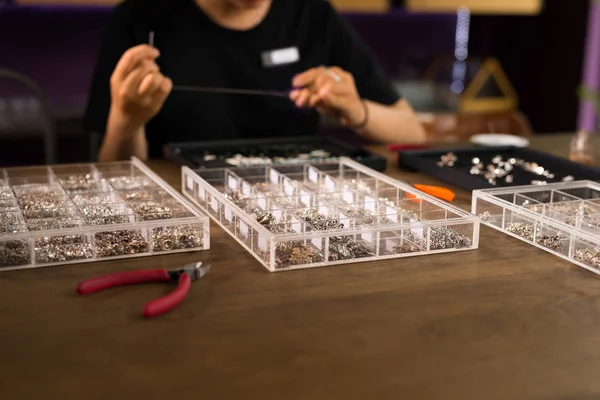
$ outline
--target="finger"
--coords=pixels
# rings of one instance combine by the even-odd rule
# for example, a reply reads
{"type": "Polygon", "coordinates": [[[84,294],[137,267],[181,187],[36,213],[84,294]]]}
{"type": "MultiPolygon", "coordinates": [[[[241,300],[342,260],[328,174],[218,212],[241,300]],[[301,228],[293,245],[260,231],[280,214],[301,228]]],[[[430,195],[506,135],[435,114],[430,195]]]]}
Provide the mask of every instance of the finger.
{"type": "Polygon", "coordinates": [[[161,96],[162,96],[163,100],[171,93],[173,86],[171,79],[167,77],[164,77],[159,88],[155,93],[161,96]]]}
{"type": "Polygon", "coordinates": [[[139,45],[126,51],[121,58],[115,69],[114,74],[117,79],[123,80],[141,63],[145,60],[150,60],[152,61],[158,57],[159,53],[158,49],[145,45],[139,45]]]}
{"type": "Polygon", "coordinates": [[[295,102],[298,98],[300,94],[301,90],[292,90],[290,93],[289,97],[291,101],[295,102]]]}
{"type": "Polygon", "coordinates": [[[310,87],[311,90],[320,97],[327,93],[343,94],[346,90],[345,84],[339,82],[335,82],[334,79],[326,72],[324,72],[316,78],[313,83],[310,87]]]}
{"type": "Polygon", "coordinates": [[[316,106],[317,104],[322,103],[328,107],[333,105],[331,101],[337,95],[333,92],[338,86],[330,81],[326,81],[326,82],[322,84],[320,88],[311,94],[310,98],[308,103],[311,108],[316,106]]]}
{"type": "Polygon", "coordinates": [[[172,90],[173,85],[171,79],[166,76],[162,81],[160,87],[154,93],[151,97],[151,101],[155,104],[162,105],[172,90]]]}
{"type": "Polygon", "coordinates": [[[153,73],[158,73],[158,66],[153,62],[143,61],[141,65],[132,71],[125,79],[123,83],[123,87],[126,92],[131,95],[139,93],[139,87],[141,82],[146,75],[153,73]]]}
{"type": "Polygon", "coordinates": [[[319,96],[316,94],[311,94],[308,99],[306,103],[306,106],[310,108],[314,108],[316,104],[320,101],[319,96]]]}
{"type": "Polygon", "coordinates": [[[296,98],[296,103],[297,107],[305,107],[309,98],[311,94],[311,92],[309,90],[305,89],[303,89],[300,93],[297,99],[296,98]]]}
{"type": "Polygon", "coordinates": [[[138,87],[138,94],[142,96],[148,95],[152,95],[156,90],[158,90],[161,85],[164,78],[161,74],[152,72],[144,76],[138,87]]]}
{"type": "Polygon", "coordinates": [[[330,78],[328,74],[323,70],[317,71],[312,83],[305,86],[304,90],[308,90],[309,93],[302,106],[314,107],[316,103],[320,101],[320,97],[319,92],[320,88],[327,84],[330,78]]]}
{"type": "Polygon", "coordinates": [[[335,92],[339,85],[333,82],[329,82],[319,89],[319,96],[322,103],[327,107],[339,109],[343,108],[344,99],[345,97],[343,92],[341,93],[335,92]]]}
{"type": "Polygon", "coordinates": [[[123,55],[117,64],[113,73],[113,77],[119,81],[123,81],[136,67],[141,61],[149,58],[153,60],[159,56],[159,51],[155,48],[145,44],[128,49],[123,55]]]}
{"type": "Polygon", "coordinates": [[[161,92],[165,93],[167,95],[171,93],[173,86],[172,80],[170,78],[166,77],[165,78],[161,86],[161,92]]]}
{"type": "Polygon", "coordinates": [[[294,77],[292,84],[294,88],[300,88],[305,87],[311,84],[318,75],[324,70],[321,66],[317,68],[313,68],[306,71],[294,77]]]}
{"type": "Polygon", "coordinates": [[[308,107],[313,108],[319,103],[322,101],[321,96],[319,92],[312,92],[309,98],[307,103],[308,107]]]}
{"type": "Polygon", "coordinates": [[[331,101],[327,102],[326,99],[335,97],[335,94],[332,93],[334,86],[331,82],[325,84],[322,88],[317,91],[313,91],[311,90],[308,98],[305,105],[308,107],[313,108],[320,106],[329,107],[331,102],[331,101]]]}

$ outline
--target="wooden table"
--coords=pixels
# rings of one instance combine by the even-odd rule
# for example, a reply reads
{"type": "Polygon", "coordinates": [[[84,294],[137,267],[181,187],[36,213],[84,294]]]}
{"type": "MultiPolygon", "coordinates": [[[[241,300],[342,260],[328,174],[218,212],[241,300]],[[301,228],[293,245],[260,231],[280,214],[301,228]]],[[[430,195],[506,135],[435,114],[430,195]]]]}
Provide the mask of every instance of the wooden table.
{"type": "MultiPolygon", "coordinates": [[[[600,397],[600,277],[540,250],[483,226],[479,251],[474,251],[270,274],[218,227],[212,226],[211,250],[207,252],[0,273],[0,399],[25,399],[239,399],[282,400],[305,399],[477,399],[596,399],[600,397]],[[209,275],[194,286],[187,301],[175,311],[155,320],[142,320],[139,309],[147,301],[172,289],[161,284],[115,289],[84,298],[77,297],[73,288],[79,280],[99,274],[127,269],[171,267],[200,258],[215,266],[209,275]]],[[[533,138],[533,147],[563,154],[568,150],[568,136],[533,138]]],[[[163,162],[151,162],[152,167],[176,187],[180,186],[178,169],[163,162]]],[[[435,182],[423,176],[398,171],[391,164],[388,173],[409,182],[435,182]]],[[[456,204],[470,210],[470,194],[459,190],[456,204]]]]}

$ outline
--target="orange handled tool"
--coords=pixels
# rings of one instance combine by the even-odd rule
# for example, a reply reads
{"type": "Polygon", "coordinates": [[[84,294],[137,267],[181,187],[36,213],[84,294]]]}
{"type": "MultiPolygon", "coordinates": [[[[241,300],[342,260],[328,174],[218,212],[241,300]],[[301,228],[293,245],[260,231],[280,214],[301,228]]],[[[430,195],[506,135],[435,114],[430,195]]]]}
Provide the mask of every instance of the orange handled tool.
{"type": "MultiPolygon", "coordinates": [[[[440,199],[448,202],[452,202],[455,198],[455,193],[448,189],[443,187],[426,185],[420,184],[415,184],[414,187],[419,190],[430,195],[440,199]]],[[[407,193],[406,197],[410,199],[417,199],[418,197],[414,195],[407,193]]]]}

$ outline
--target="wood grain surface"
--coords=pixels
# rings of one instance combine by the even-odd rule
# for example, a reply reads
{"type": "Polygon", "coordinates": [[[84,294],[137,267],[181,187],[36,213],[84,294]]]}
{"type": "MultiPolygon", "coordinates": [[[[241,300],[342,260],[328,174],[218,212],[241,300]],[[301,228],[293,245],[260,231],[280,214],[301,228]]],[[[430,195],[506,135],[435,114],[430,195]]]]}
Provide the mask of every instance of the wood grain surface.
{"type": "MultiPolygon", "coordinates": [[[[308,399],[498,399],[583,400],[600,398],[600,290],[600,276],[483,226],[479,251],[474,251],[270,274],[213,223],[211,250],[204,252],[0,273],[0,399],[207,399],[284,400],[308,399]],[[76,282],[99,274],[145,268],[174,267],[196,259],[214,264],[210,274],[194,285],[183,306],[160,318],[146,321],[140,317],[140,308],[147,301],[172,289],[163,283],[113,289],[84,298],[75,295],[76,282]]],[[[533,147],[566,155],[569,136],[533,138],[533,147]]],[[[178,189],[180,185],[178,168],[157,160],[149,164],[178,189]]],[[[424,176],[399,171],[391,163],[388,174],[412,183],[437,183],[424,176]]],[[[456,204],[470,211],[470,194],[457,189],[456,204]]]]}

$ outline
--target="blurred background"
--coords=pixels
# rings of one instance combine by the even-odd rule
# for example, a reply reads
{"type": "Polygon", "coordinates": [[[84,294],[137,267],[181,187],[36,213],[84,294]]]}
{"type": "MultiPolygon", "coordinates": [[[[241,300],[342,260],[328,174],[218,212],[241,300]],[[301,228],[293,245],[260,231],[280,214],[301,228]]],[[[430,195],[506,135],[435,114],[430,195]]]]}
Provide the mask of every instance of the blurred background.
{"type": "MultiPolygon", "coordinates": [[[[431,142],[450,142],[463,140],[476,133],[510,133],[520,135],[537,135],[577,131],[580,102],[576,90],[581,83],[586,57],[586,41],[591,3],[587,0],[566,1],[552,0],[330,0],[361,35],[403,96],[413,104],[427,129],[431,142]]],[[[94,160],[98,142],[82,131],[81,123],[96,57],[111,8],[118,0],[0,0],[0,165],[41,164],[47,162],[76,162],[94,160]],[[46,135],[55,136],[56,140],[45,141],[46,135]]],[[[348,133],[334,126],[324,126],[323,134],[348,137],[348,133]]]]}

